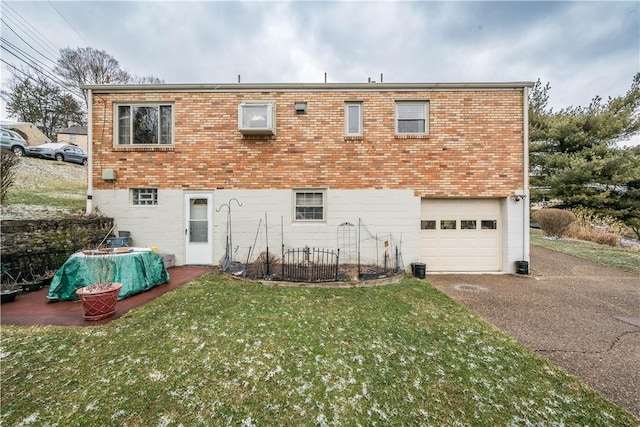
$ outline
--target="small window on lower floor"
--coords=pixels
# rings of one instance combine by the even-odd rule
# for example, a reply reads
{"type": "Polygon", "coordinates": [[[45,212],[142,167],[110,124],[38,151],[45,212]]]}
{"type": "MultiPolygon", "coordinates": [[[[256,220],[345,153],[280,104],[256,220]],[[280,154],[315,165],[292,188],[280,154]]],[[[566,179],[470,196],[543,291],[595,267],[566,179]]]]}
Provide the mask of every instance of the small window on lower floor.
{"type": "Polygon", "coordinates": [[[475,230],[476,228],[476,220],[461,220],[461,229],[471,229],[475,230]]]}
{"type": "Polygon", "coordinates": [[[436,228],[436,221],[434,220],[421,220],[421,229],[426,230],[435,230],[436,228]]]}
{"type": "Polygon", "coordinates": [[[132,204],[140,206],[145,205],[158,205],[157,188],[131,188],[132,198],[132,204]]]}
{"type": "Polygon", "coordinates": [[[323,221],[325,218],[325,191],[321,190],[294,190],[295,216],[295,221],[323,221]]]}
{"type": "Polygon", "coordinates": [[[445,230],[455,230],[456,228],[456,220],[441,220],[440,223],[440,229],[445,230]]]}
{"type": "Polygon", "coordinates": [[[481,229],[497,229],[497,220],[482,220],[481,223],[481,229]]]}

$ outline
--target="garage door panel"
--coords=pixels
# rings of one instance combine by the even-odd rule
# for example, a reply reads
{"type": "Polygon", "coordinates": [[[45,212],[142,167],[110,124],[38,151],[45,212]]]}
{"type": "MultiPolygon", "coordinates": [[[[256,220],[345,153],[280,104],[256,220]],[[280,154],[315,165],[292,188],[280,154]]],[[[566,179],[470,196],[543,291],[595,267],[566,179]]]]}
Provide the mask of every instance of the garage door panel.
{"type": "MultiPolygon", "coordinates": [[[[421,230],[422,261],[426,263],[429,271],[467,272],[474,271],[499,271],[501,263],[501,228],[502,222],[499,199],[471,199],[459,200],[423,199],[421,219],[425,221],[436,221],[436,229],[425,229],[421,230]],[[455,221],[455,229],[443,229],[443,221],[451,221],[455,221]],[[495,221],[495,229],[483,229],[482,226],[492,226],[495,221]]],[[[445,225],[452,226],[450,222],[445,225]]]]}

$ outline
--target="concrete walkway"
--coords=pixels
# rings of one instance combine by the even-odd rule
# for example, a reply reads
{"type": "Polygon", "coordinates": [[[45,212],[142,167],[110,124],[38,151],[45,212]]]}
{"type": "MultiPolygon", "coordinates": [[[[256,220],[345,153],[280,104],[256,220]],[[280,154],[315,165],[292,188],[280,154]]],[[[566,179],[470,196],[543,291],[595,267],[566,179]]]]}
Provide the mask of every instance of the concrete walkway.
{"type": "Polygon", "coordinates": [[[513,337],[529,348],[545,357],[631,412],[640,415],[640,275],[614,268],[604,267],[595,263],[540,247],[531,246],[530,276],[496,275],[428,275],[427,280],[439,289],[513,337]]]}

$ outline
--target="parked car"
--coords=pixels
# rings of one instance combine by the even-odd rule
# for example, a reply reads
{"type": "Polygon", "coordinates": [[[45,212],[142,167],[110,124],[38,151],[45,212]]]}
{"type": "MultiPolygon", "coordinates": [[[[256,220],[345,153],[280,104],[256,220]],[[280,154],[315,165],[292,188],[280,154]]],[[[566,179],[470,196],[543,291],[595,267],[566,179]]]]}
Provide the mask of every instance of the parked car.
{"type": "Polygon", "coordinates": [[[31,147],[27,150],[26,155],[32,157],[77,163],[84,165],[87,165],[87,155],[83,149],[72,144],[60,143],[47,143],[40,145],[31,147]]]}
{"type": "Polygon", "coordinates": [[[1,148],[12,151],[15,155],[20,156],[25,155],[29,147],[26,141],[21,135],[14,131],[8,129],[0,128],[0,134],[1,148]]]}

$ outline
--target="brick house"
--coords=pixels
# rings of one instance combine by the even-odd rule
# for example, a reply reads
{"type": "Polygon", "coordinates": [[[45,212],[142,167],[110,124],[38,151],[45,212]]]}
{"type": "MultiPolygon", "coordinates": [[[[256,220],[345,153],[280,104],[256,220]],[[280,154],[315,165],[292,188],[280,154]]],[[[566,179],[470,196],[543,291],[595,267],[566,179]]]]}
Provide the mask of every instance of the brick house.
{"type": "Polygon", "coordinates": [[[90,166],[87,212],[98,211],[115,219],[118,229],[131,231],[135,246],[156,246],[163,252],[175,254],[176,264],[219,264],[230,246],[234,257],[242,262],[255,242],[254,254],[262,252],[268,238],[272,252],[279,253],[281,246],[341,248],[341,259],[352,260],[358,247],[364,262],[378,262],[380,253],[398,246],[405,266],[417,261],[426,262],[428,271],[515,272],[515,261],[529,261],[529,236],[527,94],[530,82],[481,83],[247,84],[86,85],[89,97],[89,136],[90,166]]]}

